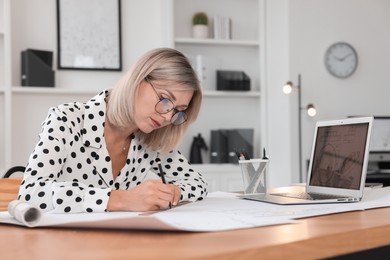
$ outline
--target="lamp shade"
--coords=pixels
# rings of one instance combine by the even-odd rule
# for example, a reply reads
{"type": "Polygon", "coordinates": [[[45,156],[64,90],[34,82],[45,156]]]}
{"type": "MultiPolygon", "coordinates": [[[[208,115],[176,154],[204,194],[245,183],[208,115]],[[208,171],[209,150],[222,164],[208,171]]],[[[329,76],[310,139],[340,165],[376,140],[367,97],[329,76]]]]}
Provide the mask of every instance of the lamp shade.
{"type": "Polygon", "coordinates": [[[317,112],[316,109],[313,104],[308,104],[307,109],[307,113],[310,117],[314,117],[315,116],[317,112]]]}
{"type": "Polygon", "coordinates": [[[290,94],[292,91],[293,87],[293,83],[290,81],[286,83],[283,87],[283,92],[286,94],[290,94]]]}

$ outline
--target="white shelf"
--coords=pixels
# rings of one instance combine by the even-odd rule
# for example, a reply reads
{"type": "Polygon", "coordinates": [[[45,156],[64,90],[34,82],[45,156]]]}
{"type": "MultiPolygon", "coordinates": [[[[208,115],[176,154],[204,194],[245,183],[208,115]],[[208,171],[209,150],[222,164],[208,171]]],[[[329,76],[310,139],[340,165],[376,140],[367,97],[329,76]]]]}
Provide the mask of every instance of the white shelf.
{"type": "Polygon", "coordinates": [[[228,40],[210,39],[206,39],[186,38],[176,38],[174,43],[181,44],[195,44],[212,45],[216,45],[221,46],[219,45],[234,46],[249,46],[256,47],[260,46],[258,41],[246,40],[228,40]]]}
{"type": "Polygon", "coordinates": [[[242,98],[251,97],[260,97],[260,92],[258,91],[204,91],[203,94],[204,96],[209,97],[244,97],[242,98]]]}
{"type": "Polygon", "coordinates": [[[98,93],[103,90],[89,90],[69,89],[64,88],[44,87],[32,87],[28,86],[24,87],[19,87],[15,86],[11,88],[13,93],[30,94],[45,94],[62,95],[60,94],[69,95],[77,94],[84,95],[94,95],[98,93]]]}
{"type": "Polygon", "coordinates": [[[200,172],[203,176],[208,184],[209,192],[219,191],[234,192],[241,191],[245,188],[243,186],[243,182],[240,165],[236,164],[193,164],[194,169],[200,172]]]}
{"type": "Polygon", "coordinates": [[[219,173],[223,174],[223,172],[240,172],[241,167],[237,164],[227,163],[219,164],[215,164],[209,163],[207,164],[193,164],[193,166],[199,170],[201,172],[215,173],[219,173]]]}
{"type": "MultiPolygon", "coordinates": [[[[69,95],[79,94],[81,95],[85,94],[86,95],[93,95],[98,93],[103,90],[89,90],[67,89],[63,88],[43,87],[17,87],[12,87],[12,92],[18,94],[16,93],[27,94],[45,94],[62,95],[60,94],[69,95]]],[[[260,97],[260,91],[204,91],[203,94],[206,97],[244,97],[242,98],[251,97],[260,97]]],[[[0,93],[4,93],[6,91],[2,88],[0,88],[0,93]]]]}

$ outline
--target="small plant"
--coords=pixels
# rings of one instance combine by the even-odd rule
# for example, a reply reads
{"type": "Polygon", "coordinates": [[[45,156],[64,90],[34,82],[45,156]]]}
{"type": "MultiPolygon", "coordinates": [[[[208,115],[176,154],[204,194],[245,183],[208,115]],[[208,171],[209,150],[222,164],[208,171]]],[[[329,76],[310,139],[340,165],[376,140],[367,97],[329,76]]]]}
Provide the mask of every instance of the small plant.
{"type": "Polygon", "coordinates": [[[194,26],[195,25],[207,25],[208,23],[208,18],[206,14],[207,13],[201,12],[197,12],[199,13],[195,13],[192,20],[194,26]]]}

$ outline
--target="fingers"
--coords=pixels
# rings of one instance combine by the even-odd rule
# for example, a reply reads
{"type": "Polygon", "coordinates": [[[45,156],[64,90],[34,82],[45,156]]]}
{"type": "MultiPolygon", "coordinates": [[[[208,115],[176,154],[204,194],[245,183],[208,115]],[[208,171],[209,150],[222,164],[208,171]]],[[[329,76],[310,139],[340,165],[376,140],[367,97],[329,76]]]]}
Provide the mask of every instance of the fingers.
{"type": "Polygon", "coordinates": [[[175,185],[169,184],[162,184],[162,186],[160,188],[159,198],[163,200],[167,206],[163,208],[171,208],[174,200],[174,195],[175,185]]]}
{"type": "Polygon", "coordinates": [[[180,198],[181,194],[181,190],[178,186],[174,185],[172,185],[174,188],[174,192],[172,201],[172,205],[174,206],[178,205],[180,198]]]}
{"type": "Polygon", "coordinates": [[[160,181],[156,180],[148,180],[129,190],[125,191],[112,191],[111,194],[108,209],[113,211],[116,210],[144,211],[156,210],[161,209],[167,209],[173,206],[177,205],[180,199],[181,191],[179,187],[173,184],[164,184],[160,181]]]}
{"type": "Polygon", "coordinates": [[[112,190],[107,206],[107,211],[149,211],[161,209],[167,209],[171,206],[177,205],[180,199],[180,188],[173,184],[164,184],[160,181],[149,180],[144,182],[137,186],[129,190],[112,190]]]}
{"type": "Polygon", "coordinates": [[[166,202],[168,202],[168,206],[164,208],[171,208],[172,206],[176,206],[179,202],[181,194],[181,191],[179,187],[173,184],[162,184],[161,190],[160,198],[166,202]]]}

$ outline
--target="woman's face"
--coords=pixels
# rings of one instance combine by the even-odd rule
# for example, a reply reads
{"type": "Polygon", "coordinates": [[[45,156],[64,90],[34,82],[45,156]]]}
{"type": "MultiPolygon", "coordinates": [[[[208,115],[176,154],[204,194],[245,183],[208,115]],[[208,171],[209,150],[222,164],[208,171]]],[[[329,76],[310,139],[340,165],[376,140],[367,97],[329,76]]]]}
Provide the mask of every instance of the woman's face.
{"type": "Polygon", "coordinates": [[[139,88],[138,96],[135,101],[135,113],[134,117],[136,125],[140,131],[145,133],[149,133],[156,129],[164,127],[170,124],[171,119],[176,110],[181,111],[185,111],[187,108],[191,100],[193,95],[193,91],[172,91],[160,88],[159,89],[157,84],[153,84],[153,87],[148,81],[143,81],[139,88]],[[175,109],[165,114],[161,114],[155,111],[156,104],[160,101],[160,98],[170,99],[174,105],[175,109]]]}

